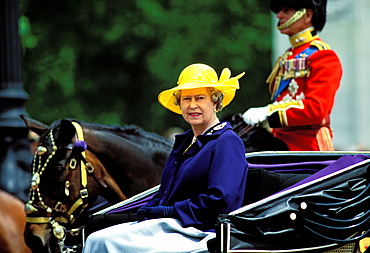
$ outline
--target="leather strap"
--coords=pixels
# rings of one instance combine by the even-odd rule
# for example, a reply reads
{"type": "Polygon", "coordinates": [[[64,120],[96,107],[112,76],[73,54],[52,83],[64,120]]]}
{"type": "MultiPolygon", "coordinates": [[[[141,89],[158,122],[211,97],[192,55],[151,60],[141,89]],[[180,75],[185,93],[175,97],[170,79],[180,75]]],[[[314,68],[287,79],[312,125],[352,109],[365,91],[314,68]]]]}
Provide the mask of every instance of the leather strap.
{"type": "MultiPolygon", "coordinates": [[[[81,183],[84,188],[86,188],[87,184],[87,174],[85,165],[82,161],[81,163],[81,183]]],[[[74,126],[75,127],[78,140],[83,141],[84,141],[84,138],[83,131],[80,125],[76,122],[72,122],[72,123],[74,126]]],[[[86,159],[86,155],[84,150],[81,154],[82,155],[84,159],[86,159]]]]}

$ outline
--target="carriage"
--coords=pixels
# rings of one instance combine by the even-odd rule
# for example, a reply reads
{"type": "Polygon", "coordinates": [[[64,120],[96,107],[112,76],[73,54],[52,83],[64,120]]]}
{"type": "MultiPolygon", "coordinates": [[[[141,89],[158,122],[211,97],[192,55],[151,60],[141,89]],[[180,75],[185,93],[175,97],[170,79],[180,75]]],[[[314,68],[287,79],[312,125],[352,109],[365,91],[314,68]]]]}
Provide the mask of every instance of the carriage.
{"type": "MultiPolygon", "coordinates": [[[[244,203],[242,207],[228,214],[221,214],[216,225],[217,238],[208,242],[209,252],[362,252],[366,251],[366,240],[370,232],[370,192],[369,179],[370,152],[309,152],[275,151],[246,153],[246,158],[250,166],[247,178],[247,186],[244,203]]],[[[115,141],[119,137],[112,136],[113,128],[95,127],[82,122],[66,120],[59,121],[50,127],[33,123],[28,119],[28,126],[41,134],[43,140],[34,159],[34,172],[31,191],[31,199],[26,206],[28,226],[25,231],[32,232],[32,226],[44,228],[43,235],[48,234],[46,239],[50,241],[47,249],[42,245],[37,246],[38,252],[79,252],[87,235],[95,230],[110,225],[131,220],[136,210],[158,191],[160,170],[151,174],[154,179],[142,188],[127,188],[128,181],[114,181],[112,175],[117,172],[111,168],[127,166],[129,158],[128,153],[123,152],[124,148],[120,147],[120,156],[114,155],[107,159],[108,154],[117,144],[111,144],[108,140],[115,141]],[[93,220],[103,216],[102,227],[92,227],[93,220]],[[111,164],[112,160],[120,158],[127,164],[111,164]],[[105,197],[109,203],[104,201],[96,204],[99,195],[105,197]],[[47,182],[46,177],[57,178],[57,182],[47,182]],[[126,186],[125,190],[120,191],[118,185],[126,186]],[[112,198],[116,197],[114,205],[112,198]]],[[[145,162],[160,167],[165,159],[165,154],[172,145],[162,140],[152,152],[144,154],[153,159],[145,162]]],[[[134,148],[138,149],[143,144],[147,150],[150,145],[138,139],[138,135],[148,135],[131,128],[127,131],[119,128],[120,136],[126,137],[119,142],[126,142],[134,148]]],[[[148,175],[136,175],[136,186],[141,185],[148,180],[148,175]]],[[[35,235],[28,237],[28,242],[35,242],[35,235]]],[[[138,158],[131,163],[137,164],[138,158]]]]}
{"type": "MultiPolygon", "coordinates": [[[[209,252],[248,252],[252,253],[273,252],[341,252],[345,253],[364,252],[368,245],[367,237],[370,232],[370,191],[369,176],[370,154],[365,152],[361,154],[354,152],[288,152],[263,152],[247,153],[246,158],[250,166],[247,181],[244,206],[228,214],[220,215],[217,226],[217,237],[208,244],[209,252]]],[[[105,215],[113,220],[121,214],[133,213],[160,189],[158,185],[127,200],[92,214],[92,216],[105,215]]]]}

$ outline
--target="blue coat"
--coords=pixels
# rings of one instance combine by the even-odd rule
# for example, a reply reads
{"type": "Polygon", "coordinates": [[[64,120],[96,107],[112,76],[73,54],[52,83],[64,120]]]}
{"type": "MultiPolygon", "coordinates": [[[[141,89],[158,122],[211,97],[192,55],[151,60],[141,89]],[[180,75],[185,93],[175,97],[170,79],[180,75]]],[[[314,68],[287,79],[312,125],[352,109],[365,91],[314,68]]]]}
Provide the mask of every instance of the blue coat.
{"type": "Polygon", "coordinates": [[[245,157],[243,141],[232,131],[230,124],[225,122],[218,125],[209,133],[198,136],[196,141],[184,155],[184,150],[188,147],[193,137],[193,132],[190,130],[176,137],[173,149],[168,159],[163,172],[161,182],[161,186],[159,191],[148,204],[152,206],[174,206],[175,212],[175,218],[179,219],[184,227],[192,226],[204,230],[211,228],[214,225],[217,218],[220,213],[228,213],[240,207],[243,201],[248,167],[245,157]]]}

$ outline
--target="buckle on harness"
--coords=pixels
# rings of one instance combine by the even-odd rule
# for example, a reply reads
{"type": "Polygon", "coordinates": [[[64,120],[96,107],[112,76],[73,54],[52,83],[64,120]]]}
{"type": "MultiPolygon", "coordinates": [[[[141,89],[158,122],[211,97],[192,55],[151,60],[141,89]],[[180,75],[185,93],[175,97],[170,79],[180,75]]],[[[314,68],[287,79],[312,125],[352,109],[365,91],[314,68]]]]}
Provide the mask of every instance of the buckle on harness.
{"type": "Polygon", "coordinates": [[[75,236],[79,235],[80,229],[78,228],[74,228],[76,229],[71,229],[69,232],[69,233],[71,236],[75,236]]]}
{"type": "Polygon", "coordinates": [[[74,158],[73,157],[70,161],[69,166],[73,171],[76,167],[77,165],[77,160],[74,158]]]}
{"type": "Polygon", "coordinates": [[[86,165],[86,169],[88,172],[89,173],[93,173],[94,172],[94,168],[91,164],[87,162],[86,165]]]}
{"type": "Polygon", "coordinates": [[[88,197],[88,193],[87,189],[82,189],[81,191],[80,189],[80,194],[82,199],[83,199],[88,197]]]}
{"type": "Polygon", "coordinates": [[[60,202],[58,202],[55,207],[55,211],[59,212],[62,211],[62,203],[60,202]]]}

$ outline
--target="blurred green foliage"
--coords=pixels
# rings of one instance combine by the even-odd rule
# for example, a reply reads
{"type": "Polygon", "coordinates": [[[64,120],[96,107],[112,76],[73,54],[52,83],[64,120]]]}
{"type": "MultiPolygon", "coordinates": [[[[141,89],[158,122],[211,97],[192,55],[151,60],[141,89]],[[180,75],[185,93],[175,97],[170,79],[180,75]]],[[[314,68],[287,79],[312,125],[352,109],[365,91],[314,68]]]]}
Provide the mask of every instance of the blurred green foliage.
{"type": "Polygon", "coordinates": [[[77,2],[72,0],[21,0],[20,32],[23,46],[23,56],[22,63],[24,88],[30,96],[25,107],[30,116],[47,124],[61,118],[74,118],[86,121],[111,125],[135,124],[147,130],[163,134],[169,127],[176,126],[185,129],[189,127],[182,117],[163,108],[157,101],[157,96],[162,90],[174,87],[181,70],[192,63],[205,63],[215,68],[219,75],[224,67],[229,67],[233,76],[245,71],[246,75],[239,80],[241,88],[231,104],[219,113],[219,117],[244,111],[251,106],[265,105],[269,100],[265,80],[271,68],[271,33],[270,14],[267,1],[253,0],[231,0],[225,1],[203,0],[156,0],[93,1],[81,0],[77,2]]]}

